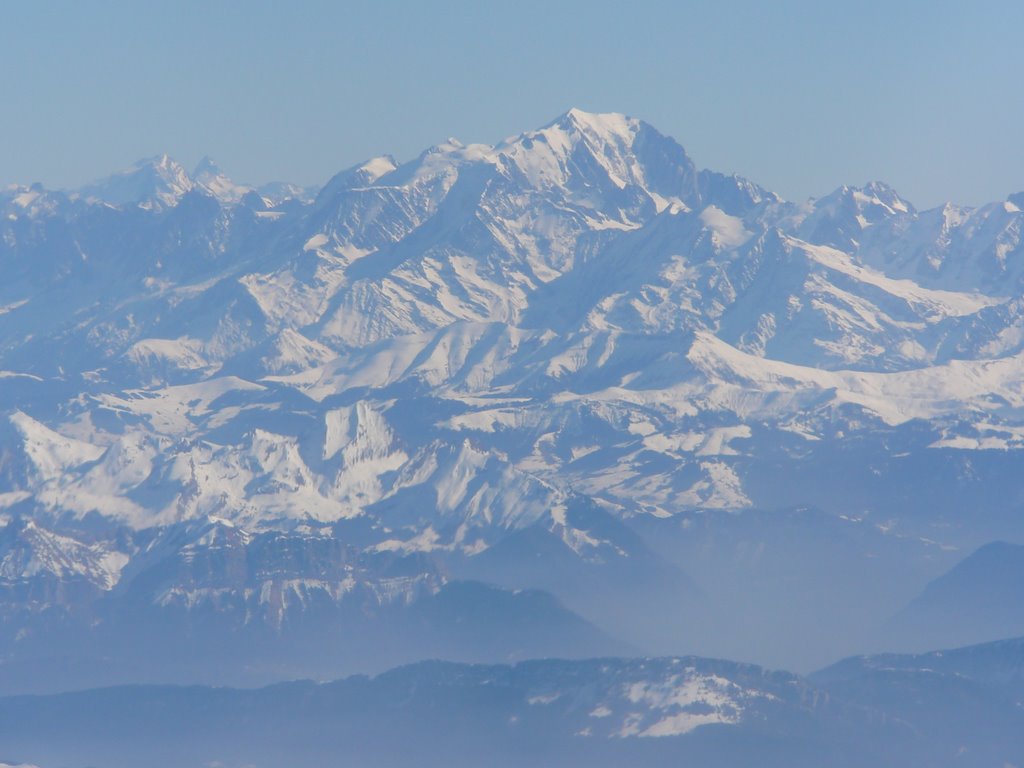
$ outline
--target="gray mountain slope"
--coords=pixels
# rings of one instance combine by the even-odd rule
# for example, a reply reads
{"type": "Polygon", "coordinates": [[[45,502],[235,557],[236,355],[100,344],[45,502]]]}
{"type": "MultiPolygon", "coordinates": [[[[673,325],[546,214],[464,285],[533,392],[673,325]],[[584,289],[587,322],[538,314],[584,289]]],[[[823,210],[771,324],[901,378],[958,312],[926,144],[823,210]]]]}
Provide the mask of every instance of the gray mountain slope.
{"type": "Polygon", "coordinates": [[[951,647],[990,639],[1019,636],[1024,630],[1024,546],[1001,542],[993,542],[978,549],[941,576],[927,584],[924,590],[892,617],[886,627],[887,647],[915,650],[936,645],[951,647]]]}

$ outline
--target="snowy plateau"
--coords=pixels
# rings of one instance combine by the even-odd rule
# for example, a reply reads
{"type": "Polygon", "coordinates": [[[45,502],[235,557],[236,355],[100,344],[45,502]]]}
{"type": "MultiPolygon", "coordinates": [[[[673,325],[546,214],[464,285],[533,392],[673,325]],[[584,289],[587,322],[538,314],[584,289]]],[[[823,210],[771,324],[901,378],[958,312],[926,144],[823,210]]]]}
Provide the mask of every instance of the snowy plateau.
{"type": "MultiPolygon", "coordinates": [[[[18,697],[127,683],[153,686],[92,693],[94,713],[158,705],[179,728],[193,729],[185,700],[159,686],[178,683],[244,686],[372,673],[436,657],[450,661],[281,694],[358,722],[356,698],[385,720],[393,698],[409,723],[497,695],[503,732],[522,722],[554,744],[587,742],[578,765],[665,763],[681,738],[695,761],[715,759],[723,734],[742,731],[753,756],[770,744],[796,744],[777,765],[1024,765],[1022,739],[940,742],[920,752],[913,737],[942,717],[880,704],[868,692],[936,691],[954,704],[971,701],[974,679],[960,669],[940,674],[915,655],[901,667],[861,660],[806,678],[689,653],[810,672],[851,653],[931,651],[957,628],[956,606],[973,608],[974,643],[1024,635],[1020,589],[978,607],[986,579],[957,578],[957,591],[938,594],[952,569],[991,541],[1024,542],[1024,194],[972,209],[951,204],[922,212],[881,181],[794,204],[746,179],[697,168],[680,145],[639,119],[571,110],[542,128],[490,145],[445,141],[406,163],[382,156],[340,172],[319,188],[238,185],[206,158],[192,173],[165,155],[71,192],[24,185],[0,190],[0,690],[10,744],[72,701],[18,697]],[[865,734],[898,750],[841,760],[821,744],[857,744],[865,734]],[[942,608],[915,624],[922,596],[942,608]]],[[[981,681],[1009,734],[1023,733],[1018,675],[981,681]]],[[[258,723],[276,718],[269,694],[187,689],[219,714],[236,695],[258,723]]],[[[73,752],[8,753],[0,738],[0,758],[70,765],[73,752]]],[[[998,574],[1024,574],[1024,553],[1001,549],[998,574]]],[[[100,745],[88,758],[98,765],[130,765],[100,745]]],[[[1019,644],[999,649],[1024,663],[1019,644]]]]}

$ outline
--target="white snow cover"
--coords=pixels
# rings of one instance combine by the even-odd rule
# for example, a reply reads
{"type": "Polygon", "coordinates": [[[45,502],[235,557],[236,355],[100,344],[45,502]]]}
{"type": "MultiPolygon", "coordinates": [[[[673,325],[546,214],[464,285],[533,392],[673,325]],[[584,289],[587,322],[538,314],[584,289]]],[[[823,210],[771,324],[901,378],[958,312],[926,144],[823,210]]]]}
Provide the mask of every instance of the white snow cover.
{"type": "MultiPolygon", "coordinates": [[[[928,423],[934,450],[1017,450],[1024,444],[1024,303],[1019,300],[1022,212],[1009,204],[919,212],[882,183],[843,188],[818,201],[794,206],[742,179],[697,170],[679,145],[636,118],[576,110],[494,146],[445,141],[405,164],[379,156],[335,176],[316,197],[256,198],[206,160],[192,175],[163,155],[69,195],[20,186],[0,193],[0,238],[15,254],[28,245],[17,223],[28,215],[107,227],[93,240],[86,226],[51,261],[30,259],[0,287],[0,386],[11,393],[5,417],[0,508],[30,506],[43,516],[83,518],[98,513],[139,528],[212,515],[259,530],[365,517],[382,520],[381,550],[420,551],[449,546],[477,553],[501,531],[556,519],[572,494],[588,495],[619,515],[670,515],[689,509],[737,509],[756,503],[745,469],[784,434],[812,443],[858,430],[928,423]],[[159,234],[142,253],[108,252],[138,217],[159,234]],[[199,213],[180,203],[188,195],[204,201],[199,213]]],[[[586,553],[599,544],[563,526],[564,541],[586,553]]]]}
{"type": "Polygon", "coordinates": [[[538,686],[527,699],[533,707],[553,707],[569,701],[585,707],[587,726],[576,735],[587,737],[602,737],[614,739],[671,737],[684,735],[704,725],[736,725],[751,715],[751,711],[779,700],[761,681],[747,682],[739,668],[721,672],[695,665],[692,659],[673,658],[630,662],[614,672],[607,665],[587,679],[583,690],[577,689],[572,681],[554,679],[548,686],[538,686]]]}
{"type": "Polygon", "coordinates": [[[28,520],[24,525],[19,535],[25,547],[0,549],[0,578],[9,581],[32,578],[44,574],[66,581],[77,577],[90,582],[104,590],[112,589],[119,580],[121,571],[130,559],[127,554],[111,550],[103,544],[86,545],[72,538],[45,530],[28,520]]]}

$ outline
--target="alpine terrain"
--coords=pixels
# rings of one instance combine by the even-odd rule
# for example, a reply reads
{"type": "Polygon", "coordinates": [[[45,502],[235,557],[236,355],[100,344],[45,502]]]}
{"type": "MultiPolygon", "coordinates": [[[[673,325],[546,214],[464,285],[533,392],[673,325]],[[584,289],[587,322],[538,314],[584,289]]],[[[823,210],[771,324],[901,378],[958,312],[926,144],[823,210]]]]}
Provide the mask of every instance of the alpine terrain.
{"type": "Polygon", "coordinates": [[[338,173],[319,188],[239,185],[206,158],[191,172],[164,154],[75,191],[16,185],[0,195],[0,761],[55,766],[250,764],[539,765],[555,750],[572,765],[999,765],[1024,764],[1020,640],[1024,513],[1024,192],[975,209],[951,204],[922,212],[883,182],[841,187],[820,199],[792,203],[744,178],[697,168],[680,144],[636,118],[571,110],[547,125],[492,146],[447,140],[406,163],[380,156],[338,173]],[[417,745],[433,731],[446,731],[426,763],[417,745]],[[994,642],[948,655],[927,655],[936,648],[994,642]]]}

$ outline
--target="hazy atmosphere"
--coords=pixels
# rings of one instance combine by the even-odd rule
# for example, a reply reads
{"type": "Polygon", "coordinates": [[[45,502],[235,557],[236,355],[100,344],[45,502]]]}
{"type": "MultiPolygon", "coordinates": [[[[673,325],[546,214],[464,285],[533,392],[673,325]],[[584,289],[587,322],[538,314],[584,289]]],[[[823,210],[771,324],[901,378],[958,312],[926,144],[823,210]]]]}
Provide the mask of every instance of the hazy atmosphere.
{"type": "Polygon", "coordinates": [[[0,3],[0,417],[0,768],[699,768],[1010,768],[1024,765],[1024,156],[1019,145],[1021,4],[859,3],[52,3],[0,3]]]}
{"type": "Polygon", "coordinates": [[[1020,190],[1024,159],[1015,128],[1024,122],[1024,101],[1018,97],[1024,7],[1013,1],[979,3],[870,1],[853,4],[806,2],[525,2],[512,6],[486,2],[219,3],[7,2],[0,34],[0,103],[8,117],[0,128],[0,183],[40,181],[55,187],[75,187],[149,156],[167,152],[189,167],[208,154],[239,181],[323,184],[332,171],[387,152],[404,161],[452,135],[466,142],[492,143],[543,123],[572,106],[595,112],[616,111],[644,119],[679,141],[701,166],[742,174],[793,200],[823,196],[839,185],[886,180],[921,209],[949,201],[974,205],[1020,190]]]}

